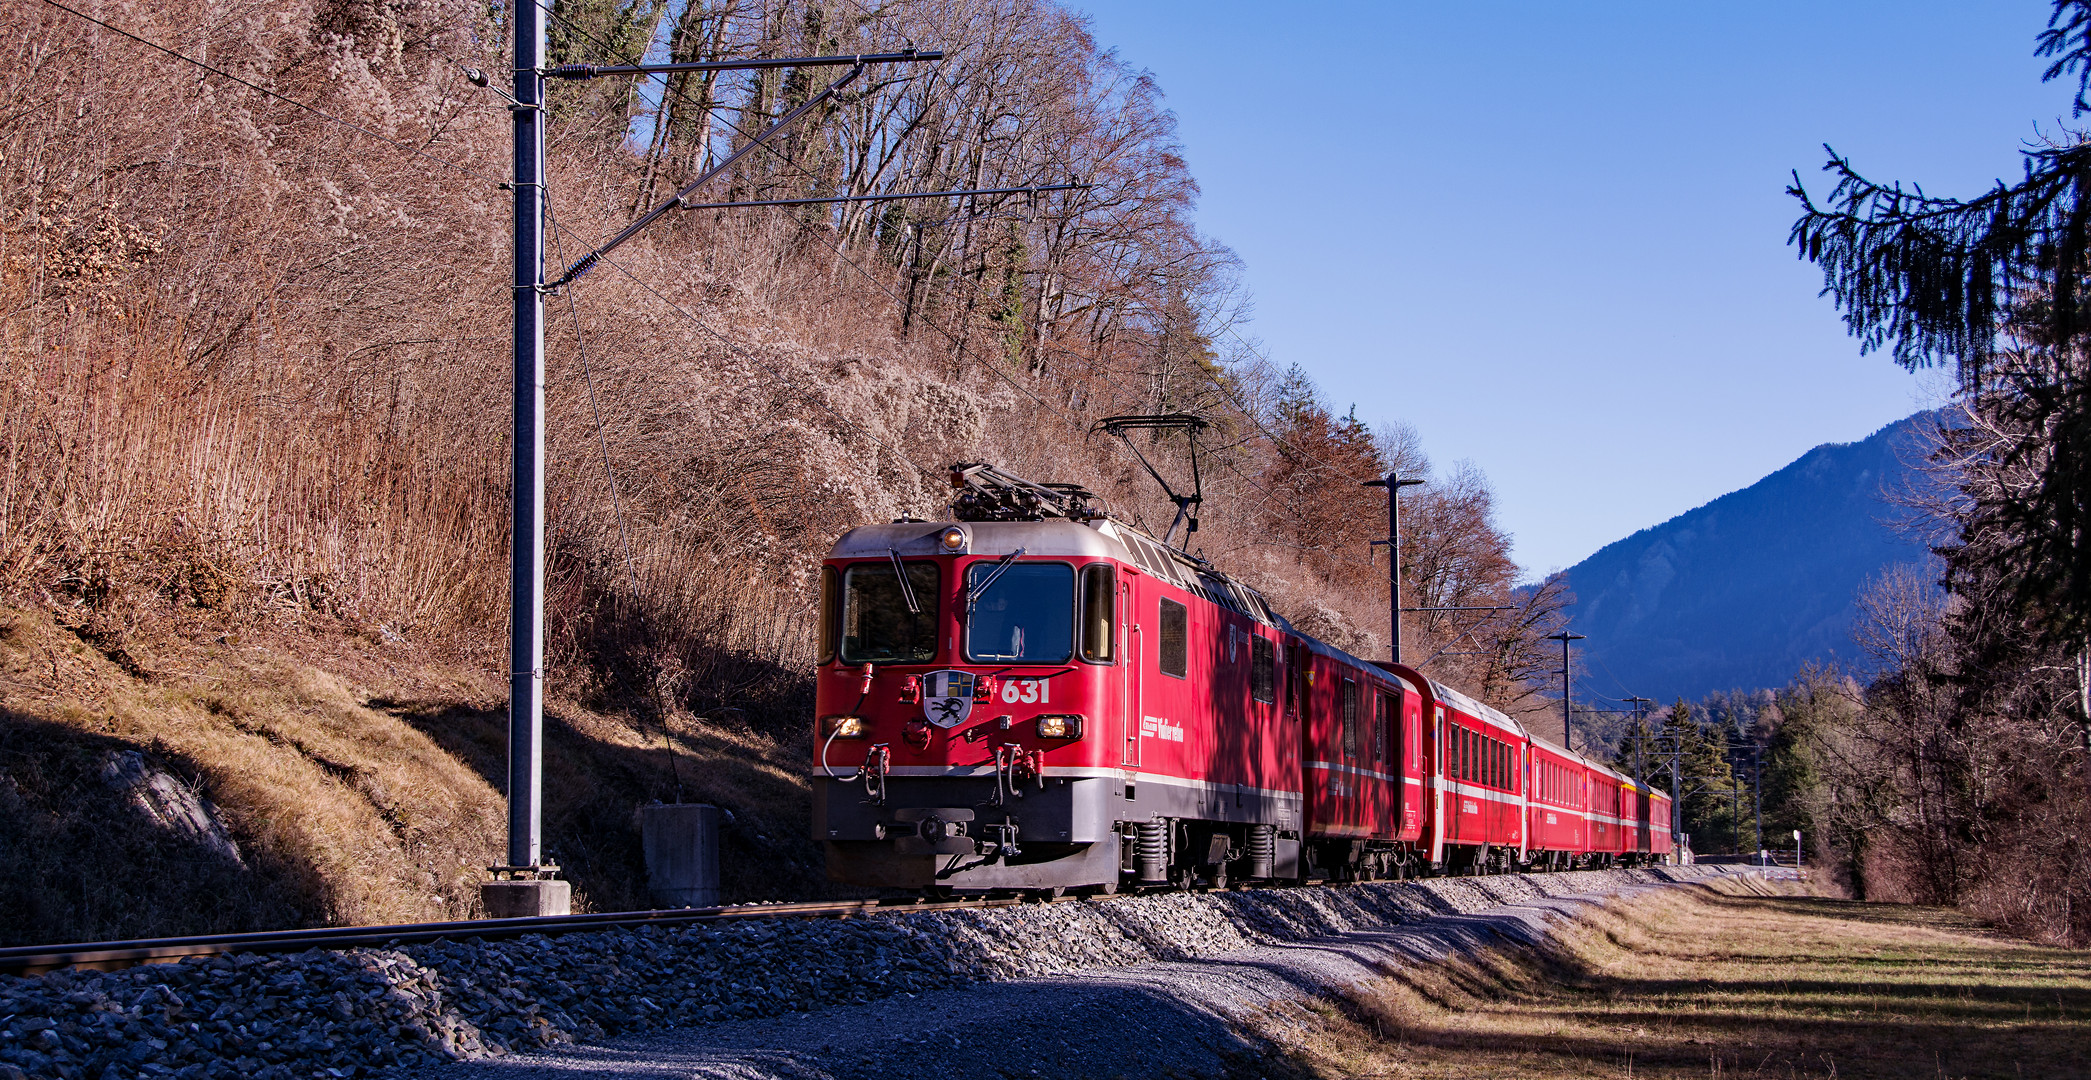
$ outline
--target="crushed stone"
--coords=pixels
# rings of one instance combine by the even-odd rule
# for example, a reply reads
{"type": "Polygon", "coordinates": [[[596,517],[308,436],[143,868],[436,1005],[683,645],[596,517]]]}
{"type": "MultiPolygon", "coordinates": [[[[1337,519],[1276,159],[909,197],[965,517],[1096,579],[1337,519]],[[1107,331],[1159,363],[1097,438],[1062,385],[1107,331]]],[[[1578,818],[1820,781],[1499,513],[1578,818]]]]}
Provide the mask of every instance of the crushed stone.
{"type": "MultiPolygon", "coordinates": [[[[1172,964],[1567,896],[1708,877],[1723,868],[1689,866],[1208,893],[1166,893],[984,909],[914,912],[902,908],[846,919],[779,918],[685,927],[650,927],[493,941],[463,940],[388,948],[195,958],[113,972],[73,971],[0,979],[0,1080],[22,1075],[67,1080],[284,1080],[398,1076],[453,1063],[728,1022],[818,1020],[821,1011],[882,1002],[902,1010],[925,994],[1103,970],[1172,964]]],[[[999,1044],[1021,1061],[1019,1044],[998,1038],[999,1044]]]]}

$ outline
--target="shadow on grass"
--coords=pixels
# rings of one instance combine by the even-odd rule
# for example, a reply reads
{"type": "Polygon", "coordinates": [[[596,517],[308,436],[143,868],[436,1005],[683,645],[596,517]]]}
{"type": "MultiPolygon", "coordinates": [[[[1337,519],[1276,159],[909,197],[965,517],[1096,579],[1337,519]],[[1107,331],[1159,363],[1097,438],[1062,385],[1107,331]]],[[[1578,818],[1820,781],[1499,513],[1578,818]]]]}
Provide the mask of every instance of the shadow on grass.
{"type": "Polygon", "coordinates": [[[310,867],[289,862],[235,831],[243,861],[234,861],[177,829],[158,824],[131,796],[102,781],[102,770],[111,752],[140,751],[150,766],[200,790],[201,769],[154,744],[142,744],[28,716],[0,706],[0,866],[0,946],[189,935],[322,923],[330,906],[326,887],[310,867]]]}
{"type": "MultiPolygon", "coordinates": [[[[575,886],[578,902],[595,911],[640,910],[657,906],[649,896],[637,810],[654,802],[711,802],[729,811],[721,839],[722,899],[728,903],[860,896],[827,881],[821,849],[809,838],[810,790],[804,779],[802,757],[756,733],[686,725],[676,728],[677,752],[671,755],[659,733],[599,721],[585,728],[570,717],[549,709],[545,718],[543,773],[545,854],[575,886]]],[[[387,700],[370,703],[416,728],[505,794],[507,789],[507,717],[505,708],[479,709],[454,703],[387,700]]]]}
{"type": "Polygon", "coordinates": [[[1698,887],[1659,907],[1615,907],[1602,937],[1630,954],[1624,961],[1598,962],[1569,939],[1530,948],[1467,951],[1451,962],[1405,966],[1340,1008],[1380,1053],[1404,1054],[1421,1075],[1440,1075],[1425,1066],[1456,1064],[1468,1075],[1583,1076],[1597,1061],[1644,1076],[1703,1076],[1728,1071],[1807,1076],[2091,1077],[2091,955],[1999,939],[1994,947],[1955,943],[1948,935],[1966,937],[1971,923],[1957,913],[1918,908],[1883,911],[1878,906],[1815,898],[1740,896],[1698,887]],[[1823,941],[1826,955],[1749,955],[1823,941]],[[1803,968],[1807,978],[1770,978],[1764,967],[1803,968]],[[1689,950],[1709,944],[1738,955],[1694,956],[1689,950]],[[1940,936],[1901,937],[1908,929],[1936,931],[1940,936]],[[1872,950],[1894,951],[1895,960],[1876,962],[1872,950]]]}

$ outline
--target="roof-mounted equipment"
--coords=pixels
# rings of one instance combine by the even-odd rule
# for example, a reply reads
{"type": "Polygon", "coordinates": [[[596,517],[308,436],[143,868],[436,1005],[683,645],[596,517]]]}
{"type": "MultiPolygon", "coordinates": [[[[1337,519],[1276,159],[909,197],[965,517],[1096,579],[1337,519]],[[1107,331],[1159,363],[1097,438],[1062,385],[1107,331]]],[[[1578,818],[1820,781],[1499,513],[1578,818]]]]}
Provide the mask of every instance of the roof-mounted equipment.
{"type": "Polygon", "coordinates": [[[1183,413],[1123,415],[1104,418],[1098,424],[1098,429],[1121,439],[1177,507],[1177,513],[1162,540],[1165,545],[1175,547],[1176,527],[1187,524],[1181,550],[1187,549],[1190,535],[1198,530],[1197,510],[1202,502],[1202,485],[1196,435],[1210,425],[1208,421],[1195,415],[1183,413]],[[1188,442],[1191,471],[1191,490],[1189,494],[1178,494],[1134,443],[1129,434],[1137,429],[1156,432],[1183,431],[1188,442]]]}
{"type": "Polygon", "coordinates": [[[1076,484],[1037,483],[1012,475],[986,463],[961,463],[951,467],[953,485],[960,490],[951,505],[953,517],[960,521],[1029,521],[1060,518],[1076,521],[1098,520],[1106,515],[1094,494],[1076,484]]]}

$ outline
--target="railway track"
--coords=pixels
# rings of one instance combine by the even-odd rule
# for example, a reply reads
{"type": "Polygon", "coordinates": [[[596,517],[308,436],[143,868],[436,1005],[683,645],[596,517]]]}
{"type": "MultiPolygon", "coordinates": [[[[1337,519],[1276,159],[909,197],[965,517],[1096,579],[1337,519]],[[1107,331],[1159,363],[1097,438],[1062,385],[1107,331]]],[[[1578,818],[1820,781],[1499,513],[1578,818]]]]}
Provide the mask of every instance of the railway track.
{"type": "MultiPolygon", "coordinates": [[[[845,918],[882,911],[920,912],[1010,906],[1028,902],[1017,898],[986,898],[928,902],[880,900],[796,903],[371,926],[340,927],[0,948],[0,974],[22,976],[69,968],[116,970],[142,964],[174,962],[187,957],[247,953],[282,953],[426,943],[442,939],[508,939],[536,934],[555,935],[650,926],[676,926],[765,918],[845,918]]],[[[1070,895],[1057,902],[1080,899],[1070,895]]]]}
{"type": "MultiPolygon", "coordinates": [[[[556,935],[648,926],[674,926],[769,918],[843,918],[886,911],[926,912],[1006,907],[1029,903],[1064,903],[1103,898],[1073,893],[1048,899],[1001,896],[945,900],[895,899],[764,904],[557,916],[305,929],[0,948],[0,975],[29,976],[67,968],[118,970],[142,964],[175,962],[187,957],[248,953],[286,953],[426,943],[444,939],[509,939],[536,934],[556,935]]],[[[1345,883],[1316,880],[1314,885],[1339,886],[1345,883]]],[[[1141,888],[1126,892],[1132,895],[1156,890],[1141,888]]]]}

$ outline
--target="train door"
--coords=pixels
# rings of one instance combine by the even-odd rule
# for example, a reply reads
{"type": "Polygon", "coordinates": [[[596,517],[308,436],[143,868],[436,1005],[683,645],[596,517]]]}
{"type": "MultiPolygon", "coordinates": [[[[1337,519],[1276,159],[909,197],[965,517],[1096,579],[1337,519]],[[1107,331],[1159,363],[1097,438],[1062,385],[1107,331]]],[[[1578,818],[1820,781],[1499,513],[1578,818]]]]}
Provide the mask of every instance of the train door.
{"type": "Polygon", "coordinates": [[[1341,768],[1335,788],[1342,822],[1352,830],[1353,835],[1364,835],[1370,831],[1372,810],[1377,783],[1373,778],[1370,766],[1371,747],[1370,718],[1365,709],[1361,685],[1356,679],[1337,677],[1336,719],[1340,756],[1336,759],[1341,768]]]}
{"type": "Polygon", "coordinates": [[[1121,689],[1123,697],[1121,712],[1122,744],[1121,767],[1136,769],[1141,765],[1141,718],[1144,714],[1143,690],[1146,684],[1144,673],[1146,648],[1145,635],[1137,617],[1132,584],[1133,574],[1127,573],[1121,578],[1119,604],[1124,632],[1120,635],[1124,644],[1121,689]]]}
{"type": "Polygon", "coordinates": [[[1448,781],[1446,770],[1448,759],[1446,741],[1449,730],[1443,705],[1433,703],[1432,730],[1433,734],[1429,751],[1429,780],[1431,803],[1431,816],[1428,826],[1431,832],[1430,847],[1430,860],[1434,866],[1444,863],[1447,825],[1445,786],[1448,781]]]}
{"type": "Polygon", "coordinates": [[[1377,785],[1383,793],[1380,815],[1375,828],[1389,838],[1398,838],[1402,823],[1402,811],[1406,798],[1401,779],[1402,773],[1401,763],[1402,691],[1398,687],[1375,692],[1376,716],[1374,770],[1381,774],[1377,785]]]}
{"type": "Polygon", "coordinates": [[[1421,834],[1425,791],[1423,786],[1427,770],[1424,765],[1422,720],[1424,696],[1419,693],[1404,691],[1396,696],[1401,705],[1403,749],[1399,771],[1403,793],[1401,803],[1401,839],[1414,842],[1421,834]]]}

